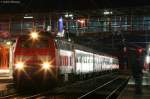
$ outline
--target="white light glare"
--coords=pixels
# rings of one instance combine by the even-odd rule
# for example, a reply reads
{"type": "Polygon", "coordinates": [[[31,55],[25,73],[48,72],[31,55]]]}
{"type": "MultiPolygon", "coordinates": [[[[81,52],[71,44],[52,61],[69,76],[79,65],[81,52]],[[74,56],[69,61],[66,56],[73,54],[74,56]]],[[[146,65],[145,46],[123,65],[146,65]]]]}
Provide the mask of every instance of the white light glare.
{"type": "Polygon", "coordinates": [[[70,16],[67,14],[65,14],[65,17],[68,18],[70,16]]]}
{"type": "Polygon", "coordinates": [[[11,41],[7,41],[6,43],[7,45],[11,45],[11,41]]]}
{"type": "Polygon", "coordinates": [[[150,52],[150,48],[148,48],[149,53],[150,52]]]}
{"type": "Polygon", "coordinates": [[[146,63],[149,64],[150,62],[150,56],[148,54],[146,57],[146,63]]]}
{"type": "Polygon", "coordinates": [[[24,19],[32,19],[34,17],[32,16],[24,16],[24,19]]]}
{"type": "Polygon", "coordinates": [[[24,63],[22,62],[17,62],[15,65],[17,70],[18,68],[20,70],[24,68],[24,63]]]}
{"type": "Polygon", "coordinates": [[[49,62],[45,62],[42,64],[43,68],[43,69],[48,70],[50,66],[50,63],[49,62]]]}
{"type": "Polygon", "coordinates": [[[79,22],[83,24],[84,22],[85,24],[85,20],[76,20],[79,22]]]}
{"type": "Polygon", "coordinates": [[[114,13],[111,11],[104,11],[104,15],[108,15],[114,13]]]}
{"type": "Polygon", "coordinates": [[[73,18],[73,14],[70,14],[66,13],[65,16],[66,18],[71,17],[69,18],[73,18]]]}
{"type": "Polygon", "coordinates": [[[30,36],[31,36],[32,39],[37,39],[38,37],[38,33],[36,32],[31,32],[30,36]]]}
{"type": "Polygon", "coordinates": [[[59,22],[62,22],[63,21],[61,17],[59,20],[59,22]]]}
{"type": "Polygon", "coordinates": [[[69,38],[68,41],[71,42],[71,38],[69,38]]]}
{"type": "Polygon", "coordinates": [[[69,14],[69,17],[73,17],[73,14],[69,14]]]}

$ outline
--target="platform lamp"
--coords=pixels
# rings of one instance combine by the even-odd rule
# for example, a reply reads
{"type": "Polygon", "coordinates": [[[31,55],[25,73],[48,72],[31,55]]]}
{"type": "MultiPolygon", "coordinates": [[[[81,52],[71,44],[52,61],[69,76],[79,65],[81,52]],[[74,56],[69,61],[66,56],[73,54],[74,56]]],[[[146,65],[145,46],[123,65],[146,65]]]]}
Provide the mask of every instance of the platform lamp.
{"type": "Polygon", "coordinates": [[[64,32],[67,32],[67,38],[70,43],[71,39],[69,35],[69,19],[73,19],[74,17],[75,16],[71,13],[68,13],[68,12],[64,15],[66,19],[66,31],[64,32]]]}
{"type": "Polygon", "coordinates": [[[28,14],[24,14],[26,15],[22,18],[27,19],[33,19],[34,17],[30,15],[30,17],[28,14]]]}
{"type": "Polygon", "coordinates": [[[145,55],[145,60],[148,65],[150,62],[150,57],[149,52],[150,54],[150,48],[148,48],[147,53],[146,57],[145,55]]]}

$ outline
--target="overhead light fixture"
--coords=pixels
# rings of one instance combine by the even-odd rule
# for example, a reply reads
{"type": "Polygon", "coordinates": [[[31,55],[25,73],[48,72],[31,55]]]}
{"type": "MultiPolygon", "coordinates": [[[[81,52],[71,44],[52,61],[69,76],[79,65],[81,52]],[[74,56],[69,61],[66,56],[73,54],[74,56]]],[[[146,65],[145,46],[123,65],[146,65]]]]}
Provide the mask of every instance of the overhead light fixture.
{"type": "Polygon", "coordinates": [[[66,13],[65,16],[65,18],[73,18],[73,14],[70,14],[66,13]]]}
{"type": "Polygon", "coordinates": [[[76,20],[79,22],[83,24],[84,22],[85,24],[85,20],[83,19],[79,20],[76,20]]]}
{"type": "Polygon", "coordinates": [[[114,13],[111,11],[106,10],[102,13],[105,15],[109,15],[114,13]]]}
{"type": "Polygon", "coordinates": [[[65,14],[65,17],[68,18],[70,16],[67,14],[65,14]]]}
{"type": "Polygon", "coordinates": [[[31,15],[25,14],[24,19],[32,19],[34,17],[31,15]]]}
{"type": "Polygon", "coordinates": [[[148,54],[146,57],[146,63],[149,64],[150,62],[150,56],[148,54]]]}
{"type": "Polygon", "coordinates": [[[13,43],[11,41],[7,41],[6,43],[7,45],[11,45],[13,43]]]}
{"type": "Polygon", "coordinates": [[[63,20],[61,16],[59,19],[59,22],[62,22],[63,20]]]}
{"type": "Polygon", "coordinates": [[[150,48],[148,48],[149,53],[150,52],[150,48]]]}
{"type": "Polygon", "coordinates": [[[73,17],[73,14],[69,14],[69,17],[73,17]]]}
{"type": "Polygon", "coordinates": [[[24,19],[32,19],[34,17],[32,16],[24,16],[24,19]]]}

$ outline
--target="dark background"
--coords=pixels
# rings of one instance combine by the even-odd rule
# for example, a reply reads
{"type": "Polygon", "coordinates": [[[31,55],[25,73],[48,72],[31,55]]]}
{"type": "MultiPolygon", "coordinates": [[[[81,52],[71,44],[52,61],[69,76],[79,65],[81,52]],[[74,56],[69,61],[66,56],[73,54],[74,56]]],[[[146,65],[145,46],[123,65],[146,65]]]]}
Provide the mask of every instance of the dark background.
{"type": "Polygon", "coordinates": [[[44,11],[44,12],[48,11],[59,10],[59,11],[64,10],[82,10],[93,9],[116,8],[130,7],[145,6],[150,5],[150,1],[148,0],[0,0],[0,11],[3,12],[35,12],[44,11]],[[18,3],[14,2],[17,1],[18,3]],[[8,2],[5,2],[6,1],[8,2]]]}

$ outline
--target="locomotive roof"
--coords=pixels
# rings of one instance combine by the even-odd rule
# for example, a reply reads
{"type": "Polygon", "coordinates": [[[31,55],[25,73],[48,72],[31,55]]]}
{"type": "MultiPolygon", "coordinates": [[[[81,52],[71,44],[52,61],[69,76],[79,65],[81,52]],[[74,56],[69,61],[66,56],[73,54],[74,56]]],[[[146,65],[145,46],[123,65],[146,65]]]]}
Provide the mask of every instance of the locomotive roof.
{"type": "MultiPolygon", "coordinates": [[[[45,32],[41,31],[37,33],[41,36],[39,37],[46,38],[51,38],[49,37],[53,38],[53,37],[49,32],[45,32]]],[[[28,34],[23,34],[25,35],[20,35],[17,37],[24,39],[25,38],[29,38],[30,35],[28,34]]]]}

